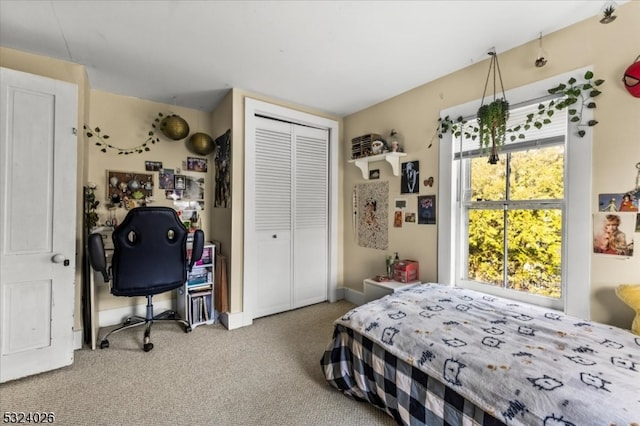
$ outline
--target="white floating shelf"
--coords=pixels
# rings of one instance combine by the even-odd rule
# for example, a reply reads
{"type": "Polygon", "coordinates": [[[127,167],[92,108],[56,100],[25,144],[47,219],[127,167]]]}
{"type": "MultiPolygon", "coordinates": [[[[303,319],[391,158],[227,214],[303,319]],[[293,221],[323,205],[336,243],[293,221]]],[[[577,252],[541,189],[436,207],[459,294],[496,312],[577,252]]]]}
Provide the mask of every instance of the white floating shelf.
{"type": "Polygon", "coordinates": [[[400,170],[400,158],[405,156],[408,154],[401,152],[391,152],[382,154],[369,156],[351,160],[347,161],[356,165],[362,171],[362,175],[365,180],[369,180],[369,163],[379,161],[385,160],[391,165],[393,174],[395,176],[399,176],[400,170]]]}

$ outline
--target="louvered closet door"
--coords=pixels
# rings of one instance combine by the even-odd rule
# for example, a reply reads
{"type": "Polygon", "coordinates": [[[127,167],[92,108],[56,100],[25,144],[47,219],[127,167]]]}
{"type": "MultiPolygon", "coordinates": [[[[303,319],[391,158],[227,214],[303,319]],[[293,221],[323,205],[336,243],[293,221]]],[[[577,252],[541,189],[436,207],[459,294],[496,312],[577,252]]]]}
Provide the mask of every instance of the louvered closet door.
{"type": "Polygon", "coordinates": [[[258,124],[255,131],[255,210],[256,271],[257,291],[255,300],[254,317],[269,315],[327,300],[328,270],[328,131],[264,118],[257,118],[258,124]]]}
{"type": "Polygon", "coordinates": [[[255,146],[255,221],[256,259],[257,290],[254,317],[259,317],[273,314],[291,309],[292,291],[291,256],[292,212],[291,213],[292,195],[291,185],[292,177],[292,141],[290,124],[268,119],[259,119],[259,125],[256,129],[255,146]]]}
{"type": "Polygon", "coordinates": [[[296,308],[327,300],[328,256],[328,131],[304,126],[293,125],[294,166],[293,229],[293,245],[294,249],[293,262],[293,307],[296,308]]]}

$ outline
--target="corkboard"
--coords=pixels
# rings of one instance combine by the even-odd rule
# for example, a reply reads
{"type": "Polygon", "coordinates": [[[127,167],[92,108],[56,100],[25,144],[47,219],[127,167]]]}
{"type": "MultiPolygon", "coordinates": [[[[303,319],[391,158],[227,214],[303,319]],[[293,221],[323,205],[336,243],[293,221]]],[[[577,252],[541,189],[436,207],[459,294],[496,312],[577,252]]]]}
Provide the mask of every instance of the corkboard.
{"type": "Polygon", "coordinates": [[[122,203],[125,199],[143,202],[148,197],[152,197],[154,182],[153,175],[144,173],[136,172],[107,171],[106,184],[107,191],[106,196],[108,202],[113,202],[112,196],[117,195],[122,203]]]}

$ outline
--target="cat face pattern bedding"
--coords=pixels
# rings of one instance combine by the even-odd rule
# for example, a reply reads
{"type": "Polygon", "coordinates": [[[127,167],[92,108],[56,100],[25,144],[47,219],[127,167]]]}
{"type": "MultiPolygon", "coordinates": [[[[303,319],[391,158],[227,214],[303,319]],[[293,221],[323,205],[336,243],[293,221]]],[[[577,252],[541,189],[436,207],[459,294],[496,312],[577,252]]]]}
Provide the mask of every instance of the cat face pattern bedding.
{"type": "Polygon", "coordinates": [[[375,342],[397,358],[435,378],[507,425],[554,425],[558,426],[607,425],[640,425],[640,338],[625,330],[568,316],[556,311],[488,295],[470,290],[433,284],[423,284],[393,294],[354,309],[335,321],[335,325],[349,328],[375,342]]]}

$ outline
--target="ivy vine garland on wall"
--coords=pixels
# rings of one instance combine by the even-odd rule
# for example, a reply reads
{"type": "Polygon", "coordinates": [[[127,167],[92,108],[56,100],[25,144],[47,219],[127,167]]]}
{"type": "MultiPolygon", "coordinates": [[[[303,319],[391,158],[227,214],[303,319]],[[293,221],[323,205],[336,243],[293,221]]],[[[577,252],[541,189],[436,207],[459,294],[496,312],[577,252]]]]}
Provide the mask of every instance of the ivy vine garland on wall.
{"type": "MultiPolygon", "coordinates": [[[[605,81],[601,79],[594,79],[593,71],[586,71],[583,77],[584,81],[580,82],[572,76],[568,81],[548,90],[549,94],[563,95],[560,99],[551,100],[548,104],[539,103],[537,113],[528,114],[524,122],[504,130],[509,136],[510,141],[525,138],[524,131],[529,130],[532,126],[538,129],[551,122],[551,118],[557,110],[567,109],[570,122],[576,124],[578,137],[584,137],[586,133],[586,128],[596,126],[599,122],[593,119],[585,122],[583,118],[584,108],[591,109],[597,108],[594,99],[602,93],[598,89],[605,81]]],[[[473,140],[479,139],[480,148],[485,147],[483,139],[480,135],[480,130],[478,126],[468,125],[468,121],[461,116],[454,120],[447,116],[439,119],[436,131],[437,136],[441,139],[449,131],[456,137],[464,136],[473,140]]],[[[432,147],[433,139],[428,148],[432,147]]]]}
{"type": "Polygon", "coordinates": [[[129,148],[120,148],[106,141],[111,137],[107,134],[103,133],[99,126],[92,129],[86,125],[83,126],[87,137],[90,138],[96,137],[95,145],[101,147],[100,151],[106,153],[109,149],[117,151],[119,155],[127,155],[135,153],[139,154],[150,151],[150,147],[149,144],[154,144],[161,141],[156,135],[155,131],[161,124],[164,118],[164,114],[160,112],[151,124],[151,130],[148,131],[146,140],[141,144],[137,146],[129,148]]]}

